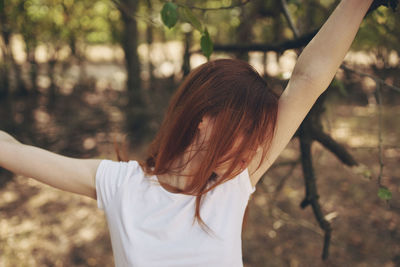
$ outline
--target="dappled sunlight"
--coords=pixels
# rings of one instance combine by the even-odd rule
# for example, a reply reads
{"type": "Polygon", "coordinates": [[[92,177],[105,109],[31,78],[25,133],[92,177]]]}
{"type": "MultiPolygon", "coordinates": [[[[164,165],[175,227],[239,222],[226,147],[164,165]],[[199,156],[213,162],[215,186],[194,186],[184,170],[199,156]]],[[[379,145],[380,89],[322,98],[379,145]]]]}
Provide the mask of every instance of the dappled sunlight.
{"type": "MultiPolygon", "coordinates": [[[[175,42],[157,43],[152,43],[151,46],[144,44],[139,45],[138,49],[138,53],[140,57],[141,61],[145,66],[151,63],[154,67],[154,76],[157,78],[165,78],[180,72],[182,64],[181,60],[183,52],[183,46],[182,42],[174,41],[175,42]]],[[[144,76],[148,78],[149,74],[144,76]]]]}
{"type": "Polygon", "coordinates": [[[97,144],[96,139],[89,137],[87,138],[85,138],[83,142],[83,148],[86,150],[90,150],[96,147],[97,144]]]}
{"type": "Polygon", "coordinates": [[[123,49],[119,46],[115,45],[114,46],[108,45],[91,45],[85,47],[85,55],[88,61],[99,63],[100,62],[123,62],[124,60],[124,53],[123,49]]]}
{"type": "Polygon", "coordinates": [[[50,115],[43,109],[36,109],[34,112],[34,117],[36,121],[39,125],[45,125],[49,123],[51,118],[50,119],[50,115]]]}
{"type": "MultiPolygon", "coordinates": [[[[295,160],[299,158],[299,152],[298,147],[297,145],[295,146],[290,146],[285,149],[280,155],[283,158],[290,160],[295,160]]],[[[297,139],[296,141],[292,142],[297,144],[297,139]]]]}
{"type": "Polygon", "coordinates": [[[336,139],[344,139],[348,138],[351,132],[351,129],[349,128],[338,128],[331,131],[332,136],[336,139]]]}
{"type": "Polygon", "coordinates": [[[389,148],[384,151],[384,156],[387,158],[400,158],[400,148],[389,148]]]}
{"type": "Polygon", "coordinates": [[[378,145],[378,141],[376,136],[353,136],[348,138],[347,142],[350,147],[375,147],[378,145]]]}
{"type": "Polygon", "coordinates": [[[288,50],[278,57],[278,53],[274,52],[267,52],[264,58],[264,53],[260,52],[253,52],[249,53],[249,63],[254,66],[257,71],[262,74],[265,73],[271,76],[277,76],[282,75],[282,78],[286,79],[290,79],[295,64],[297,59],[297,54],[292,50],[288,50]]]}
{"type": "Polygon", "coordinates": [[[20,64],[25,62],[27,57],[25,52],[23,39],[22,39],[21,35],[13,35],[10,40],[12,52],[16,61],[16,62],[20,63],[20,64]]]}
{"type": "MultiPolygon", "coordinates": [[[[74,266],[74,254],[70,254],[71,248],[81,246],[88,243],[93,242],[100,248],[105,246],[98,243],[99,231],[106,228],[102,212],[98,211],[94,200],[61,191],[39,183],[33,180],[23,177],[16,177],[14,183],[7,184],[6,193],[0,197],[0,207],[15,207],[7,211],[7,219],[0,217],[0,241],[8,245],[3,247],[2,252],[4,259],[0,261],[1,266],[18,266],[22,263],[32,266],[45,266],[47,261],[56,262],[55,266],[74,266]],[[32,188],[37,189],[32,192],[32,188]]],[[[101,263],[101,259],[92,259],[88,266],[111,266],[111,262],[105,262],[101,263]]]]}
{"type": "MultiPolygon", "coordinates": [[[[351,108],[351,113],[346,114],[346,118],[341,115],[334,118],[332,122],[330,133],[334,139],[344,143],[353,148],[378,148],[379,132],[378,109],[378,105],[374,104],[371,104],[367,106],[356,106],[351,108]]],[[[395,144],[398,139],[398,135],[400,128],[399,122],[400,116],[400,108],[395,106],[391,107],[385,106],[382,108],[383,126],[381,130],[383,137],[383,145],[395,144]],[[390,120],[394,120],[394,122],[389,122],[390,120]]],[[[341,106],[336,108],[340,113],[341,106]]]]}
{"type": "MultiPolygon", "coordinates": [[[[74,87],[79,81],[83,75],[86,80],[93,80],[96,89],[101,90],[109,89],[120,90],[124,90],[127,77],[126,71],[124,65],[124,54],[123,50],[120,46],[110,45],[86,45],[83,51],[84,55],[87,60],[81,65],[77,62],[70,62],[68,68],[58,75],[58,80],[57,84],[60,88],[60,93],[66,95],[71,94],[74,87]]],[[[176,76],[180,77],[182,65],[182,55],[184,47],[182,42],[178,41],[171,41],[162,43],[154,42],[150,45],[143,43],[138,46],[138,53],[142,66],[140,77],[145,81],[149,80],[150,76],[149,69],[149,62],[153,65],[153,74],[155,78],[164,78],[172,76],[176,76]]],[[[285,79],[290,78],[297,56],[294,51],[288,50],[278,57],[276,52],[267,52],[265,63],[263,53],[253,52],[249,54],[249,61],[262,75],[265,71],[268,75],[275,76],[281,75],[285,79]]],[[[57,54],[49,54],[54,52],[54,48],[48,45],[40,45],[36,48],[35,55],[37,62],[41,64],[46,64],[52,56],[61,61],[66,60],[71,54],[69,47],[64,47],[58,48],[57,54]]],[[[21,36],[15,35],[12,40],[13,44],[13,51],[18,62],[22,63],[26,61],[26,56],[21,36]]],[[[199,53],[193,53],[190,58],[190,65],[192,69],[208,61],[205,56],[199,53]]],[[[48,76],[39,74],[37,82],[40,88],[49,88],[51,81],[48,76]]],[[[221,57],[217,55],[213,56],[214,59],[221,57]]],[[[228,55],[221,55],[226,58],[228,55]]]]}
{"type": "Polygon", "coordinates": [[[352,133],[352,128],[346,127],[342,127],[344,128],[336,128],[332,130],[330,132],[333,138],[340,142],[345,142],[349,146],[354,148],[355,147],[376,147],[378,144],[378,139],[377,135],[373,135],[373,133],[365,133],[361,135],[354,135],[354,133],[352,133]]]}
{"type": "MultiPolygon", "coordinates": [[[[55,266],[112,266],[112,254],[104,214],[97,210],[96,202],[88,198],[66,193],[18,175],[12,183],[8,183],[0,192],[0,212],[6,216],[0,218],[0,253],[5,256],[0,262],[6,266],[18,266],[21,262],[29,266],[47,266],[49,262],[55,266]]],[[[313,144],[314,165],[321,203],[326,219],[331,222],[334,230],[334,239],[331,246],[332,255],[347,255],[357,253],[368,260],[377,243],[382,247],[392,245],[397,239],[387,236],[396,230],[399,220],[397,215],[384,212],[383,204],[376,196],[377,186],[375,180],[379,171],[378,152],[376,144],[378,130],[376,107],[372,106],[360,107],[336,105],[332,112],[330,132],[335,139],[349,148],[349,152],[362,164],[354,168],[346,168],[330,153],[318,143],[313,144]],[[364,232],[370,232],[368,240],[362,239],[364,232]]],[[[261,182],[257,184],[257,189],[250,201],[248,226],[244,229],[243,240],[244,255],[264,255],[261,251],[268,250],[273,256],[286,258],[289,251],[295,261],[302,262],[300,254],[312,252],[306,257],[313,262],[319,260],[322,234],[309,208],[303,210],[298,206],[304,197],[304,186],[301,166],[299,162],[299,148],[298,139],[293,139],[276,162],[276,167],[271,168],[261,182]],[[294,163],[294,171],[290,171],[294,163]]],[[[59,114],[47,114],[45,110],[37,109],[33,115],[41,129],[58,140],[57,149],[74,146],[79,148],[81,154],[96,148],[100,158],[115,158],[111,141],[123,142],[128,138],[118,127],[107,130],[97,127],[95,133],[82,133],[79,138],[62,140],[69,135],[56,121],[56,117],[73,112],[60,106],[59,114]]],[[[385,174],[382,180],[395,196],[400,193],[398,178],[400,148],[396,147],[399,140],[399,128],[400,108],[384,106],[384,146],[385,174]]],[[[80,129],[78,122],[93,123],[93,120],[87,121],[89,111],[81,106],[100,106],[106,111],[108,119],[116,124],[122,122],[123,114],[120,109],[109,103],[113,97],[118,98],[119,94],[114,90],[95,91],[89,90],[80,95],[82,102],[74,103],[79,100],[73,97],[63,104],[74,110],[80,107],[79,115],[73,114],[68,123],[80,129]]],[[[103,118],[97,111],[99,121],[103,118]]]]}
{"type": "MultiPolygon", "coordinates": [[[[377,58],[376,53],[373,52],[367,53],[363,51],[349,51],[345,57],[345,62],[350,62],[355,65],[364,67],[368,67],[374,64],[377,64],[378,62],[377,58]]],[[[399,55],[394,51],[390,51],[388,57],[388,62],[387,62],[389,66],[395,67],[399,65],[400,61],[399,55]]]]}

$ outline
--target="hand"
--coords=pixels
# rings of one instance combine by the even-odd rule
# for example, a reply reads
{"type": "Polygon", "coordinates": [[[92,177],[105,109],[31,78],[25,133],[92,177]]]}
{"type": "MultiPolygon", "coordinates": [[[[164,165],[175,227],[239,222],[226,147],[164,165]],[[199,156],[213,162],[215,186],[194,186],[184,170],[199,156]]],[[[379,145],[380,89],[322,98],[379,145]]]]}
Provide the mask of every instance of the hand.
{"type": "Polygon", "coordinates": [[[398,4],[398,0],[374,0],[374,1],[369,9],[367,14],[371,13],[373,11],[382,5],[387,7],[391,7],[393,11],[395,11],[398,4]]]}

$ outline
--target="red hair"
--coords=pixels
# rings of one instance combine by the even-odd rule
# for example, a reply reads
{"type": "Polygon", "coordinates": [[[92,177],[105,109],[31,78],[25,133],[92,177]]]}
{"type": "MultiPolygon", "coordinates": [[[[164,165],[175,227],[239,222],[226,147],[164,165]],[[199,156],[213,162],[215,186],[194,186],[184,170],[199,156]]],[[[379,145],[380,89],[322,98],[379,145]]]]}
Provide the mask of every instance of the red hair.
{"type": "Polygon", "coordinates": [[[214,125],[201,166],[196,170],[194,179],[183,189],[162,183],[164,187],[173,192],[192,195],[196,196],[196,202],[195,217],[201,225],[207,227],[200,217],[200,204],[203,195],[214,188],[239,174],[243,169],[239,167],[244,157],[248,163],[254,155],[257,148],[261,147],[264,159],[273,136],[277,117],[278,97],[268,86],[265,80],[246,62],[234,59],[220,59],[203,64],[189,73],[172,98],[164,120],[158,133],[150,146],[146,160],[140,164],[148,175],[159,175],[166,174],[177,175],[186,165],[173,168],[173,163],[182,157],[185,152],[194,141],[199,132],[198,127],[205,115],[213,119],[214,125]],[[227,172],[218,178],[213,169],[222,163],[229,163],[227,172]],[[232,152],[232,147],[240,139],[239,147],[232,152]]]}

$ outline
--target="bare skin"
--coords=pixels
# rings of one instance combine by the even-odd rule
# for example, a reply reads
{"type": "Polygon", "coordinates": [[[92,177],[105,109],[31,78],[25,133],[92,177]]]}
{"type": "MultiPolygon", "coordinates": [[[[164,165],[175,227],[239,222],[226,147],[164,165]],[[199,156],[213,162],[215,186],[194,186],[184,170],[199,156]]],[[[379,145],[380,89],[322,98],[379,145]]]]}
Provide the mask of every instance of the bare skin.
{"type": "MultiPolygon", "coordinates": [[[[259,180],[272,164],[288,143],[319,95],[327,88],[344,58],[358,30],[360,24],[373,0],[342,0],[320,31],[303,51],[297,62],[291,78],[284,92],[279,100],[278,109],[278,115],[275,135],[265,161],[259,167],[261,153],[258,153],[248,165],[251,183],[254,187],[259,180]]],[[[63,190],[87,196],[96,199],[95,178],[97,168],[101,160],[95,159],[77,159],[66,157],[38,148],[22,144],[6,133],[0,130],[0,166],[13,172],[29,177],[63,190]]],[[[159,179],[179,187],[184,186],[182,179],[193,172],[201,161],[202,153],[198,153],[194,156],[189,153],[185,153],[184,157],[192,157],[189,163],[179,176],[160,176],[159,179]]],[[[204,123],[199,125],[200,132],[207,138],[207,120],[203,119],[204,123]]],[[[200,144],[195,142],[189,151],[196,149],[200,144]]],[[[223,172],[223,167],[215,172],[223,172]]],[[[188,158],[182,158],[182,162],[188,158]]]]}

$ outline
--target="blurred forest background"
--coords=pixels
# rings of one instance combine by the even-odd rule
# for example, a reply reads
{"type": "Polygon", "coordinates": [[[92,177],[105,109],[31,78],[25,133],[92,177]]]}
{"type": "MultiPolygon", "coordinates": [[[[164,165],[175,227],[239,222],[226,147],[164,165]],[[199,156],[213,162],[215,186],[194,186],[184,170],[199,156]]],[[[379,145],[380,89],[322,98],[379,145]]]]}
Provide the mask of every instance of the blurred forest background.
{"type": "MultiPolygon", "coordinates": [[[[211,52],[211,41],[215,46],[210,58],[233,57],[249,61],[279,94],[290,77],[298,53],[327,18],[339,0],[302,0],[278,1],[250,0],[236,1],[232,0],[174,1],[181,17],[170,30],[163,24],[160,13],[166,1],[141,0],[0,0],[0,129],[8,132],[24,143],[31,144],[71,157],[116,159],[113,142],[121,143],[130,158],[141,158],[148,143],[157,131],[170,97],[184,76],[193,68],[207,61],[201,50],[211,52]],[[203,43],[206,28],[210,38],[203,43]]],[[[381,7],[366,17],[343,67],[303,124],[297,135],[259,184],[249,204],[249,213],[243,233],[243,254],[245,266],[400,266],[400,135],[400,60],[400,13],[381,7]],[[329,243],[329,258],[322,262],[321,255],[327,256],[329,243]]],[[[113,266],[113,260],[109,237],[103,213],[97,210],[95,201],[57,190],[0,169],[0,266],[113,266]]]]}

